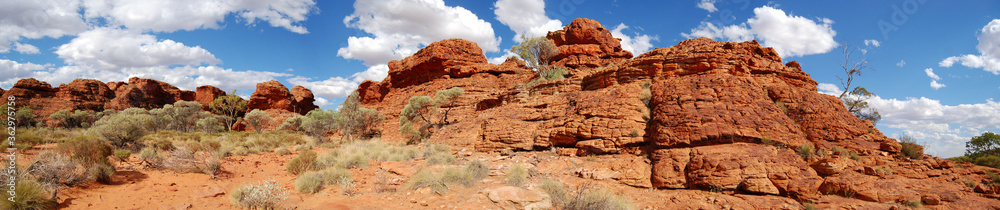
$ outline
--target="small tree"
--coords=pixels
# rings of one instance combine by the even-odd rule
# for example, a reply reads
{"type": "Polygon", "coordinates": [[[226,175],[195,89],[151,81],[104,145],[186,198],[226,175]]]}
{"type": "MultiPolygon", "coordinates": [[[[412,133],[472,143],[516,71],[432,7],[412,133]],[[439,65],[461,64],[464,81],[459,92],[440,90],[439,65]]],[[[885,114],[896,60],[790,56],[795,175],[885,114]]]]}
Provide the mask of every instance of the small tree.
{"type": "Polygon", "coordinates": [[[841,65],[846,75],[844,77],[836,76],[840,79],[843,91],[838,97],[843,98],[850,91],[855,77],[860,76],[865,69],[873,70],[868,64],[869,60],[862,54],[857,53],[858,48],[845,43],[840,46],[844,57],[841,65]]]}
{"type": "Polygon", "coordinates": [[[186,132],[190,132],[197,129],[197,121],[203,118],[212,116],[212,114],[202,110],[200,103],[192,101],[178,101],[173,104],[168,104],[161,108],[153,109],[149,111],[154,118],[155,129],[165,129],[186,132]]]}
{"type": "Polygon", "coordinates": [[[198,120],[196,123],[199,130],[203,132],[209,133],[213,133],[220,132],[225,130],[224,126],[222,122],[224,117],[213,115],[198,120]]]}
{"type": "Polygon", "coordinates": [[[299,131],[303,131],[302,128],[302,123],[305,118],[305,116],[300,115],[296,115],[285,119],[287,120],[285,120],[280,126],[279,124],[278,130],[286,130],[299,131]]]}
{"type": "Polygon", "coordinates": [[[337,113],[331,110],[329,111],[325,111],[321,109],[314,109],[306,114],[304,119],[302,120],[301,125],[302,129],[306,134],[314,137],[321,141],[324,135],[337,127],[336,121],[336,117],[337,113]]]}
{"type": "Polygon", "coordinates": [[[844,95],[841,99],[848,111],[860,119],[868,120],[872,122],[873,125],[881,120],[881,116],[877,109],[869,107],[867,100],[877,95],[868,91],[863,87],[856,87],[850,94],[844,95]]]}
{"type": "Polygon", "coordinates": [[[456,100],[459,96],[464,95],[464,90],[457,87],[449,89],[438,91],[433,100],[427,96],[414,96],[409,99],[409,103],[401,110],[400,125],[400,131],[409,138],[411,143],[427,138],[431,135],[431,128],[436,129],[442,126],[450,124],[448,120],[448,114],[455,105],[456,100]],[[445,108],[438,117],[432,116],[437,114],[441,108],[445,108]]]}
{"type": "Polygon", "coordinates": [[[522,34],[522,42],[509,50],[525,60],[528,66],[536,69],[539,73],[539,75],[545,75],[549,69],[548,66],[550,59],[558,53],[558,49],[555,45],[553,41],[543,36],[528,38],[522,34]]]}
{"type": "Polygon", "coordinates": [[[109,141],[118,148],[125,148],[130,146],[134,148],[138,146],[137,141],[149,133],[150,125],[152,125],[153,117],[140,108],[130,108],[125,110],[121,113],[107,116],[95,122],[95,126],[89,129],[89,131],[102,138],[109,141]]]}
{"type": "Polygon", "coordinates": [[[103,116],[94,113],[93,111],[75,110],[75,112],[68,110],[60,110],[50,115],[49,118],[56,121],[60,126],[67,128],[86,128],[91,126],[93,122],[101,118],[103,116]]]}
{"type": "Polygon", "coordinates": [[[238,96],[234,95],[235,91],[234,89],[233,93],[228,95],[217,98],[212,102],[209,105],[213,113],[223,116],[226,123],[227,129],[231,131],[231,127],[233,124],[241,115],[247,108],[247,102],[238,96]]]}
{"type": "Polygon", "coordinates": [[[984,156],[1000,156],[1000,135],[992,132],[987,131],[980,135],[972,138],[966,144],[966,150],[965,155],[970,157],[974,159],[984,156]]]}
{"type": "Polygon", "coordinates": [[[269,124],[272,120],[271,116],[266,112],[258,109],[254,109],[250,112],[244,117],[244,122],[249,126],[255,130],[259,134],[262,132],[263,126],[269,124]]]}
{"type": "Polygon", "coordinates": [[[367,138],[373,137],[380,132],[377,128],[377,123],[385,119],[385,116],[381,114],[376,110],[366,108],[360,104],[360,97],[357,91],[356,91],[347,97],[346,101],[342,104],[337,118],[340,129],[348,139],[353,140],[355,136],[367,138]]]}
{"type": "MultiPolygon", "coordinates": [[[[34,114],[34,110],[27,106],[22,106],[21,108],[17,109],[14,116],[17,127],[33,127],[36,125],[38,116],[34,114]]],[[[8,109],[5,104],[2,109],[4,113],[8,113],[8,109]]]]}

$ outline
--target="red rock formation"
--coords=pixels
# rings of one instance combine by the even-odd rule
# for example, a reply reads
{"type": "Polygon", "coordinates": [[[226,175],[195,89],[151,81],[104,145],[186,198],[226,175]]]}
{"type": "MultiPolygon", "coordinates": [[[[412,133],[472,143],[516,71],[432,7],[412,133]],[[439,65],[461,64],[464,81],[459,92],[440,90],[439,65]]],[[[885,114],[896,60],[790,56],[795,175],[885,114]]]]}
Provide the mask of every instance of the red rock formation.
{"type": "Polygon", "coordinates": [[[97,80],[89,79],[75,79],[70,84],[59,86],[55,97],[67,101],[66,103],[74,104],[75,109],[79,109],[101,111],[105,109],[105,103],[106,103],[115,97],[115,92],[108,88],[104,83],[97,80]]]}
{"type": "Polygon", "coordinates": [[[216,87],[209,85],[203,85],[205,86],[200,86],[196,88],[196,95],[195,100],[203,105],[203,109],[209,110],[208,105],[212,102],[217,98],[226,95],[226,92],[216,87]]]}
{"type": "Polygon", "coordinates": [[[313,104],[314,99],[312,94],[309,90],[299,86],[294,87],[292,92],[278,81],[272,80],[264,83],[258,83],[255,91],[252,95],[248,103],[248,111],[255,109],[267,110],[268,109],[281,109],[305,115],[309,111],[319,107],[313,104]]]}
{"type": "Polygon", "coordinates": [[[617,62],[631,58],[633,54],[622,49],[620,42],[621,40],[612,36],[609,30],[596,21],[584,18],[578,18],[561,30],[549,32],[547,38],[553,41],[560,50],[551,60],[551,64],[558,66],[566,66],[574,69],[603,67],[612,62],[617,62]]]}
{"type": "Polygon", "coordinates": [[[115,91],[116,97],[109,102],[106,106],[112,109],[121,110],[132,107],[147,108],[159,108],[166,104],[171,104],[177,101],[195,101],[195,91],[185,91],[167,83],[151,79],[147,79],[132,77],[128,83],[113,83],[108,86],[115,91]]]}

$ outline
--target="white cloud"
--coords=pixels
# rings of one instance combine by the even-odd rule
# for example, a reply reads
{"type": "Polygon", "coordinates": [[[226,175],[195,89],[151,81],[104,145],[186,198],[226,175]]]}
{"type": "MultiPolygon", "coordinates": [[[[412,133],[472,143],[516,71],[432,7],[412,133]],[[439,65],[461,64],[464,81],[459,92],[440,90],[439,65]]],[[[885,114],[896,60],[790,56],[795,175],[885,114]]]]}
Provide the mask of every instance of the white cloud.
{"type": "Polygon", "coordinates": [[[936,81],[942,79],[939,76],[934,73],[932,68],[928,68],[924,70],[927,76],[936,81]]]}
{"type": "Polygon", "coordinates": [[[867,46],[880,47],[880,42],[876,40],[872,39],[868,39],[864,40],[864,45],[867,46]]]}
{"type": "Polygon", "coordinates": [[[110,25],[119,25],[132,29],[149,30],[159,32],[171,32],[179,30],[191,30],[207,28],[214,29],[220,28],[227,15],[234,13],[249,25],[255,24],[257,20],[265,21],[271,26],[284,28],[295,33],[305,34],[309,32],[301,24],[314,9],[315,4],[314,0],[289,0],[271,1],[249,0],[178,0],[170,1],[148,0],[105,0],[103,1],[84,1],[85,14],[86,18],[104,18],[110,25]]]}
{"type": "Polygon", "coordinates": [[[981,68],[986,71],[990,72],[994,74],[1000,75],[1000,19],[995,19],[982,28],[981,32],[978,37],[979,43],[976,47],[980,54],[976,55],[969,54],[949,57],[939,62],[939,66],[944,67],[951,67],[954,63],[959,63],[964,66],[971,68],[981,68]]]}
{"type": "Polygon", "coordinates": [[[946,85],[940,83],[939,84],[937,80],[933,80],[930,84],[930,88],[931,87],[936,90],[940,89],[941,88],[946,87],[946,85]]]}
{"type": "Polygon", "coordinates": [[[505,54],[498,57],[490,58],[488,58],[488,62],[494,64],[501,64],[506,61],[509,57],[516,57],[516,54],[512,52],[508,51],[506,51],[505,54]]]}
{"type": "Polygon", "coordinates": [[[55,53],[66,62],[70,64],[93,67],[104,70],[118,70],[123,68],[156,66],[185,65],[216,64],[221,62],[206,50],[198,46],[190,47],[172,40],[157,40],[155,36],[125,30],[109,28],[98,28],[82,33],[68,43],[60,46],[55,53]]]}
{"type": "Polygon", "coordinates": [[[900,60],[900,61],[896,63],[896,66],[900,67],[904,67],[906,64],[905,60],[900,60]]]}
{"type": "Polygon", "coordinates": [[[635,34],[635,36],[630,36],[622,34],[622,30],[630,28],[623,23],[621,23],[612,30],[611,29],[612,36],[618,38],[622,39],[621,43],[623,50],[631,51],[635,57],[641,54],[646,52],[653,47],[650,41],[653,40],[658,40],[658,36],[654,36],[635,34]]]}
{"type": "Polygon", "coordinates": [[[496,19],[516,33],[514,39],[517,43],[523,41],[521,37],[523,35],[529,37],[545,36],[550,31],[560,30],[564,26],[560,20],[552,19],[548,18],[545,13],[545,3],[541,0],[500,0],[494,3],[496,19]]]}
{"type": "Polygon", "coordinates": [[[359,82],[341,77],[332,77],[326,80],[320,81],[308,81],[311,79],[299,76],[298,76],[287,79],[287,81],[295,85],[300,85],[309,89],[317,96],[331,98],[345,97],[355,90],[359,84],[359,82]]]}
{"type": "Polygon", "coordinates": [[[995,130],[1000,129],[1000,102],[996,102],[990,99],[983,103],[973,104],[944,105],[938,100],[929,99],[924,97],[918,98],[908,98],[904,100],[875,97],[868,101],[870,106],[878,110],[883,118],[880,124],[891,128],[902,129],[912,135],[916,139],[923,139],[932,145],[928,153],[935,152],[944,157],[960,156],[965,141],[985,130],[995,130]],[[957,148],[957,151],[952,151],[945,148],[957,148]]]}
{"type": "Polygon", "coordinates": [[[351,76],[355,82],[362,82],[365,80],[370,80],[378,82],[383,80],[388,74],[389,69],[387,65],[383,64],[378,65],[370,66],[365,71],[356,73],[351,76]]]}
{"type": "Polygon", "coordinates": [[[18,52],[30,54],[39,52],[36,47],[19,43],[22,38],[35,39],[46,37],[57,38],[67,35],[73,35],[89,28],[79,13],[80,4],[79,0],[36,0],[34,1],[6,1],[0,2],[0,53],[6,53],[13,49],[18,52]]]}
{"type": "Polygon", "coordinates": [[[49,65],[43,65],[31,63],[22,63],[15,61],[3,59],[0,59],[0,72],[4,72],[0,76],[0,86],[8,89],[15,84],[18,79],[27,77],[31,75],[34,71],[43,70],[49,65]]]}
{"type": "Polygon", "coordinates": [[[844,90],[838,89],[840,88],[836,85],[828,83],[819,83],[817,86],[818,92],[819,92],[823,94],[835,96],[839,96],[842,92],[844,90]]]}
{"type": "Polygon", "coordinates": [[[698,8],[704,9],[711,13],[712,12],[719,10],[714,6],[715,0],[701,0],[697,5],[698,8]]]}
{"type": "Polygon", "coordinates": [[[703,22],[696,28],[692,29],[690,34],[682,33],[683,37],[690,38],[704,37],[715,38],[724,38],[729,41],[746,41],[755,38],[762,40],[764,47],[773,47],[781,56],[791,57],[826,53],[840,45],[832,38],[837,34],[832,28],[833,21],[826,18],[818,18],[818,22],[800,16],[788,15],[782,10],[767,6],[754,9],[755,17],[749,19],[744,24],[727,26],[720,28],[711,23],[703,22]]]}
{"type": "Polygon", "coordinates": [[[323,107],[327,106],[332,105],[332,102],[322,97],[314,97],[314,104],[318,106],[319,107],[323,107]]]}
{"type": "MultiPolygon", "coordinates": [[[[77,78],[95,79],[106,82],[113,81],[126,81],[131,77],[149,78],[165,82],[184,90],[195,90],[198,86],[207,85],[212,85],[224,90],[241,89],[254,89],[257,83],[273,80],[277,77],[288,77],[292,74],[258,71],[237,71],[216,66],[184,66],[174,67],[160,66],[127,68],[120,70],[102,70],[84,66],[64,66],[57,68],[52,68],[41,71],[34,71],[29,75],[21,78],[32,77],[49,83],[55,86],[62,83],[68,83],[77,78]]],[[[11,84],[20,78],[15,78],[7,81],[11,84]]],[[[6,82],[0,84],[7,85],[6,82]]]]}
{"type": "Polygon", "coordinates": [[[362,60],[368,66],[387,63],[391,60],[401,59],[414,53],[421,47],[440,40],[451,38],[461,38],[476,42],[484,51],[491,52],[499,51],[499,38],[494,36],[494,31],[490,23],[478,18],[475,14],[465,8],[446,6],[442,0],[428,0],[424,1],[404,0],[377,1],[373,0],[357,0],[354,5],[355,12],[344,18],[344,22],[348,27],[360,29],[373,35],[369,37],[348,37],[348,47],[338,49],[338,55],[345,58],[362,60]]]}

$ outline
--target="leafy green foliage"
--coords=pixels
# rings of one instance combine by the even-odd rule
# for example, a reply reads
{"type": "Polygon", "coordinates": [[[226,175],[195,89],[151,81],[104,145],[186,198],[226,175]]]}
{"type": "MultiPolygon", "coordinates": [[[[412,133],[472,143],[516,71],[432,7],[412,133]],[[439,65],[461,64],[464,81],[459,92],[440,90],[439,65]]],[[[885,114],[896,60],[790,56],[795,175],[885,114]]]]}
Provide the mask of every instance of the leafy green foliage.
{"type": "Polygon", "coordinates": [[[296,116],[289,117],[281,124],[279,125],[278,130],[286,130],[299,131],[303,131],[302,127],[302,123],[305,118],[305,116],[299,115],[294,115],[296,116]]]}
{"type": "Polygon", "coordinates": [[[137,148],[142,145],[137,145],[137,141],[149,133],[153,117],[148,114],[144,114],[144,110],[140,108],[130,108],[120,113],[107,116],[95,122],[95,126],[89,129],[89,131],[102,138],[109,141],[118,148],[123,148],[128,147],[137,148]]]}
{"type": "Polygon", "coordinates": [[[360,97],[357,91],[356,91],[349,95],[339,110],[339,114],[337,117],[337,124],[339,125],[340,129],[348,139],[353,140],[356,138],[371,138],[380,134],[377,124],[385,119],[385,116],[381,114],[376,110],[366,108],[360,104],[360,97]]]}
{"type": "Polygon", "coordinates": [[[322,142],[322,137],[327,133],[332,130],[336,129],[337,126],[336,121],[336,117],[337,113],[331,110],[329,111],[325,111],[321,109],[315,109],[307,113],[302,120],[301,125],[302,130],[308,135],[312,136],[318,139],[322,142]]]}
{"type": "Polygon", "coordinates": [[[196,124],[199,131],[209,133],[215,133],[224,131],[226,126],[223,123],[224,120],[222,116],[213,115],[209,116],[196,120],[196,124]]]}
{"type": "Polygon", "coordinates": [[[236,121],[238,117],[242,116],[243,112],[247,109],[247,101],[235,95],[235,90],[228,95],[219,97],[209,104],[209,106],[213,114],[214,113],[223,116],[227,126],[226,125],[227,129],[231,130],[230,126],[236,121]]]}
{"type": "Polygon", "coordinates": [[[104,112],[100,112],[100,114],[96,114],[92,111],[76,110],[74,113],[69,110],[60,110],[50,115],[49,118],[57,122],[59,126],[66,128],[86,128],[91,126],[93,122],[101,118],[104,114],[104,112]]]}
{"type": "MultiPolygon", "coordinates": [[[[23,128],[30,127],[35,127],[38,122],[38,116],[34,114],[34,110],[27,106],[23,106],[16,109],[15,113],[14,111],[15,126],[23,128]]],[[[3,116],[5,120],[8,117],[7,114],[10,110],[8,104],[0,105],[0,116],[3,116]]]]}
{"type": "Polygon", "coordinates": [[[525,60],[527,65],[537,70],[540,75],[544,75],[549,70],[547,66],[549,65],[550,59],[558,53],[558,49],[553,41],[544,36],[534,37],[530,37],[522,36],[522,42],[510,49],[511,52],[516,54],[521,58],[525,60]]]}
{"type": "Polygon", "coordinates": [[[268,113],[258,109],[254,109],[245,115],[244,119],[247,125],[254,129],[259,134],[261,133],[263,126],[269,124],[272,120],[271,116],[268,113]]]}
{"type": "Polygon", "coordinates": [[[432,134],[433,130],[452,123],[448,119],[448,115],[451,110],[456,104],[457,98],[464,95],[464,90],[457,87],[438,91],[433,99],[427,96],[416,96],[410,97],[409,102],[401,111],[400,124],[400,131],[409,139],[408,143],[415,143],[427,138],[432,134]]]}
{"type": "Polygon", "coordinates": [[[875,124],[881,120],[881,116],[877,109],[869,107],[867,100],[877,95],[873,93],[868,91],[863,87],[856,87],[848,94],[843,94],[840,98],[843,102],[848,111],[860,119],[868,120],[875,124]]]}
{"type": "Polygon", "coordinates": [[[988,155],[984,156],[982,156],[975,159],[973,163],[977,165],[996,168],[1000,168],[1000,157],[996,156],[988,155]]]}
{"type": "Polygon", "coordinates": [[[902,147],[901,151],[903,155],[912,159],[920,159],[923,154],[923,146],[919,145],[915,141],[912,137],[907,135],[903,135],[898,139],[902,147]]]}
{"type": "Polygon", "coordinates": [[[980,135],[972,138],[966,144],[966,150],[965,155],[971,157],[975,158],[981,156],[989,155],[994,156],[1000,156],[1000,135],[992,132],[987,131],[980,135]]]}
{"type": "Polygon", "coordinates": [[[79,136],[68,142],[61,143],[57,146],[57,150],[65,154],[71,154],[71,158],[73,159],[85,167],[91,167],[97,165],[109,165],[108,156],[111,156],[113,148],[104,141],[92,136],[79,136]]]}

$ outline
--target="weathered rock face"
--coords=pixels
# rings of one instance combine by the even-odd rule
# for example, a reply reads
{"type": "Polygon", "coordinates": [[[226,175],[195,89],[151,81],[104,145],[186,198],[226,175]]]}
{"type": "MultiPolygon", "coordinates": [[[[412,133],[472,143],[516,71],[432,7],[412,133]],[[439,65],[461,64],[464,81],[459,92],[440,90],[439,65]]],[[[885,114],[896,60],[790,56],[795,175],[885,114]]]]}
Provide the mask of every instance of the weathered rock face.
{"type": "Polygon", "coordinates": [[[262,83],[258,83],[255,91],[251,96],[248,102],[248,111],[255,109],[267,110],[268,109],[281,109],[300,114],[305,114],[310,111],[319,107],[313,104],[314,99],[312,92],[300,86],[293,87],[294,92],[292,92],[278,81],[273,80],[262,83]]]}
{"type": "Polygon", "coordinates": [[[170,84],[156,80],[139,78],[134,77],[129,79],[129,83],[117,83],[108,86],[116,93],[116,97],[109,102],[107,106],[111,109],[121,110],[132,107],[147,108],[160,108],[166,104],[171,104],[177,101],[194,101],[196,95],[194,91],[184,91],[170,84]]]}
{"type": "Polygon", "coordinates": [[[226,92],[216,87],[209,85],[203,85],[205,86],[200,86],[196,88],[196,95],[195,100],[203,105],[203,109],[209,110],[208,105],[212,102],[217,98],[226,95],[226,92]]]}
{"type": "MultiPolygon", "coordinates": [[[[713,190],[725,191],[737,206],[756,207],[763,203],[788,206],[797,204],[789,199],[820,201],[823,208],[849,207],[884,208],[887,201],[925,200],[945,208],[998,207],[1000,201],[986,199],[956,180],[979,180],[985,175],[953,167],[953,163],[941,159],[910,160],[899,157],[899,144],[881,133],[869,122],[850,115],[838,98],[817,93],[817,85],[795,60],[784,64],[774,49],[762,47],[755,41],[737,43],[719,42],[704,38],[686,40],[673,47],[655,49],[633,58],[608,31],[595,21],[579,18],[563,29],[547,34],[561,50],[549,65],[568,67],[570,73],[566,79],[553,81],[534,81],[536,74],[513,58],[501,65],[488,64],[473,43],[462,40],[447,40],[432,44],[414,55],[390,64],[390,76],[381,82],[365,81],[358,89],[364,105],[378,110],[388,118],[381,125],[383,141],[405,141],[399,130],[399,113],[411,96],[433,96],[437,91],[459,86],[465,92],[449,112],[451,124],[435,130],[427,141],[474,148],[481,151],[553,150],[560,155],[610,155],[571,173],[586,179],[608,180],[635,187],[713,190]],[[814,146],[822,157],[800,157],[795,150],[802,145],[814,146]],[[827,153],[835,148],[843,149],[851,154],[827,153]]],[[[997,189],[982,185],[978,193],[1000,193],[997,189]]]]}
{"type": "Polygon", "coordinates": [[[105,103],[106,103],[115,97],[115,92],[108,88],[104,83],[97,80],[89,79],[77,79],[65,86],[60,86],[58,91],[56,97],[67,101],[72,104],[76,104],[76,109],[95,110],[105,110],[105,103]]]}
{"type": "Polygon", "coordinates": [[[612,36],[609,30],[596,21],[584,18],[579,18],[567,25],[564,29],[547,33],[547,38],[553,41],[560,50],[551,60],[552,64],[558,66],[566,66],[574,69],[583,68],[590,68],[601,67],[613,62],[617,62],[631,58],[633,54],[622,49],[620,42],[621,40],[612,36]]]}

